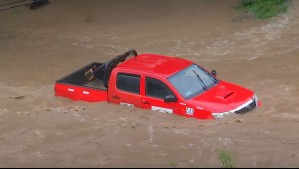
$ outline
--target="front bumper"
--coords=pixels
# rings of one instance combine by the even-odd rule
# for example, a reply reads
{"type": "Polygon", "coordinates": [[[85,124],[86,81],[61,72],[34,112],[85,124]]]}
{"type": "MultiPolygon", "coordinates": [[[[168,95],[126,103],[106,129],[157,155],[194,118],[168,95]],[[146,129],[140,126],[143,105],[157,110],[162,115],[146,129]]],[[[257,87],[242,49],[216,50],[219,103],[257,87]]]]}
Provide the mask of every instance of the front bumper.
{"type": "Polygon", "coordinates": [[[219,113],[212,113],[213,117],[216,119],[220,119],[224,117],[229,116],[233,114],[242,114],[247,112],[259,106],[260,106],[260,102],[258,100],[257,96],[255,95],[254,94],[253,98],[252,98],[248,101],[235,109],[234,109],[230,111],[219,113]]]}

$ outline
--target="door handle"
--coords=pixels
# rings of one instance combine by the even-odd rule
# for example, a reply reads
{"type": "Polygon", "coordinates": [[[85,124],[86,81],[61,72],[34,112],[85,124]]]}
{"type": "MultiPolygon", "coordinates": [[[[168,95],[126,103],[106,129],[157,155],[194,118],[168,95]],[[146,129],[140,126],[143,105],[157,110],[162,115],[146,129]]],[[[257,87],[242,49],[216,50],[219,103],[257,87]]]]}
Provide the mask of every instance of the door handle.
{"type": "Polygon", "coordinates": [[[146,100],[142,100],[143,103],[149,105],[151,105],[149,104],[151,103],[146,100]]]}

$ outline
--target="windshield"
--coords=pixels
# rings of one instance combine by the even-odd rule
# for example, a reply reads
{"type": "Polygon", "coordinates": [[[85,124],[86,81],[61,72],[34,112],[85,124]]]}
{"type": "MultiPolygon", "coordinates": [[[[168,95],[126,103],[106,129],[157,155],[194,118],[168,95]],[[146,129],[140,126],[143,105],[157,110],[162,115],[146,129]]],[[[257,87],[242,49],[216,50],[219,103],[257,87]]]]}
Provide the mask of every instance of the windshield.
{"type": "Polygon", "coordinates": [[[209,89],[219,82],[218,81],[215,77],[209,74],[208,72],[197,65],[194,64],[179,72],[168,78],[170,82],[179,92],[185,99],[189,99],[209,89]]]}

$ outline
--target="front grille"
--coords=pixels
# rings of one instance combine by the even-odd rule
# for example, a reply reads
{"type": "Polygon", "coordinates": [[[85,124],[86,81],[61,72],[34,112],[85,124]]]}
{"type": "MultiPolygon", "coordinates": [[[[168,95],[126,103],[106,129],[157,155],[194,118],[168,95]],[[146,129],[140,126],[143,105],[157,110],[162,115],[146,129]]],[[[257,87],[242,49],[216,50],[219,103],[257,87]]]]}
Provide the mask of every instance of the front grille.
{"type": "Polygon", "coordinates": [[[242,114],[247,112],[253,109],[257,106],[256,103],[257,102],[253,99],[252,98],[252,102],[244,107],[245,108],[241,108],[241,109],[234,112],[237,114],[242,114]]]}

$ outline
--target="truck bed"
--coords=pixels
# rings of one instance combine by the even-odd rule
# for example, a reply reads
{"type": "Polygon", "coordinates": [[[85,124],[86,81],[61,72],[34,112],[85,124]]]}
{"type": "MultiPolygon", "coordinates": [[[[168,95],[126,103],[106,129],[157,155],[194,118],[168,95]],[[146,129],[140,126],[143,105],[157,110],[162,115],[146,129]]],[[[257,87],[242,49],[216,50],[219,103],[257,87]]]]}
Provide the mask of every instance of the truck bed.
{"type": "Polygon", "coordinates": [[[93,62],[66,76],[56,81],[55,86],[55,96],[61,96],[69,98],[73,100],[81,100],[91,102],[108,101],[107,93],[107,89],[110,76],[112,69],[116,67],[119,63],[123,62],[130,56],[137,56],[137,52],[133,49],[132,49],[122,54],[118,55],[112,59],[104,63],[93,62]],[[89,72],[92,67],[93,73],[89,72]],[[90,78],[93,74],[95,78],[90,78]]]}
{"type": "Polygon", "coordinates": [[[56,81],[55,88],[56,94],[54,95],[58,96],[62,96],[67,97],[73,100],[80,100],[92,102],[101,101],[107,100],[107,89],[104,85],[103,83],[104,69],[104,65],[103,63],[93,62],[66,76],[56,81]],[[88,74],[86,75],[85,73],[94,67],[97,67],[99,70],[95,77],[97,78],[90,79],[88,74]]]}
{"type": "Polygon", "coordinates": [[[104,90],[108,89],[103,85],[103,79],[104,67],[103,67],[102,71],[103,72],[98,74],[101,75],[91,80],[88,79],[88,75],[85,75],[85,73],[93,67],[96,66],[96,67],[100,67],[104,64],[102,63],[93,62],[74,72],[58,80],[57,82],[63,84],[68,84],[72,85],[81,86],[98,89],[104,90]]]}

